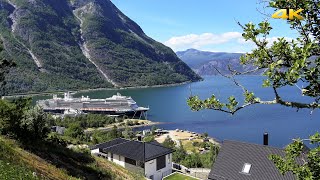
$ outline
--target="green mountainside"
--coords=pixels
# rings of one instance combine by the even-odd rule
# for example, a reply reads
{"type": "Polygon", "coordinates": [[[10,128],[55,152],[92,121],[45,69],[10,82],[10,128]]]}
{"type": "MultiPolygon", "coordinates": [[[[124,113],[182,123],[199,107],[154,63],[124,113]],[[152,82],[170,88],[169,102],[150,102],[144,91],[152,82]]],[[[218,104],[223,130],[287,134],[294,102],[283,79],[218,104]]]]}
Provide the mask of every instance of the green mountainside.
{"type": "Polygon", "coordinates": [[[48,91],[114,87],[145,86],[178,83],[189,81],[196,81],[200,79],[186,64],[179,59],[171,49],[145,35],[140,27],[121,12],[108,0],[0,0],[0,36],[6,52],[3,56],[14,61],[17,65],[7,77],[7,84],[4,89],[9,93],[39,92],[48,91]]]}

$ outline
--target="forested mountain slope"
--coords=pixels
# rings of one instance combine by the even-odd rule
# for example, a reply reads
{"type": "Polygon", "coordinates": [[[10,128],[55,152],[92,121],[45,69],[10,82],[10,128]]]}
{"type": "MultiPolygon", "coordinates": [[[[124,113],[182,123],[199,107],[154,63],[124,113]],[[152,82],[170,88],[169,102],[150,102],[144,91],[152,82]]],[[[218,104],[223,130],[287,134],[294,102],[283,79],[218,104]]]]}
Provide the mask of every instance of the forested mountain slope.
{"type": "Polygon", "coordinates": [[[139,86],[178,83],[189,81],[195,81],[200,79],[187,65],[178,58],[172,50],[148,37],[138,25],[126,16],[108,0],[0,0],[0,34],[6,53],[1,55],[16,62],[17,66],[8,74],[5,90],[10,93],[37,92],[60,90],[113,87],[139,86]]]}

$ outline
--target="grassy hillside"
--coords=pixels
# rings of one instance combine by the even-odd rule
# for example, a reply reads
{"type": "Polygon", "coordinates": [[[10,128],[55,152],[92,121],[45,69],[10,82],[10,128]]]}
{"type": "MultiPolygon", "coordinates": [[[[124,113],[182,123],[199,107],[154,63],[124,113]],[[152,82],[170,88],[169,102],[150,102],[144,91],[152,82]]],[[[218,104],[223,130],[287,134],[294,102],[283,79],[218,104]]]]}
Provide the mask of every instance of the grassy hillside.
{"type": "Polygon", "coordinates": [[[52,179],[56,180],[77,179],[142,179],[144,178],[112,163],[100,158],[92,157],[89,154],[77,152],[64,148],[61,146],[56,146],[43,143],[30,145],[21,147],[20,144],[13,140],[0,136],[0,179],[52,179]],[[32,175],[35,171],[36,176],[32,175]],[[27,151],[23,149],[29,149],[27,151]]]}

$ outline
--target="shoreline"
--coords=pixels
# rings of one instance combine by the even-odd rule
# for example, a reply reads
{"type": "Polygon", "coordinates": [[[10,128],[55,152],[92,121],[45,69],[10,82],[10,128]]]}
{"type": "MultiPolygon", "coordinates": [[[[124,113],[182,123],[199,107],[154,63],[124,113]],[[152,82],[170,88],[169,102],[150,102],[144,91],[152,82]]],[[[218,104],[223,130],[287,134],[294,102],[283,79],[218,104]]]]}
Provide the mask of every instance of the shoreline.
{"type": "MultiPolygon", "coordinates": [[[[131,87],[111,88],[101,88],[87,89],[73,90],[57,91],[39,92],[33,92],[35,93],[29,92],[31,93],[14,94],[3,96],[2,97],[3,99],[6,98],[23,97],[30,96],[30,97],[43,95],[43,96],[55,94],[61,94],[65,92],[69,92],[74,94],[76,93],[87,92],[91,92],[105,90],[109,91],[114,90],[118,90],[135,89],[139,89],[152,88],[171,87],[183,85],[192,83],[194,82],[192,81],[185,81],[187,82],[168,84],[159,85],[145,86],[135,86],[131,87]]],[[[198,81],[193,81],[196,82],[202,81],[200,80],[198,81]]]]}
{"type": "MultiPolygon", "coordinates": [[[[128,126],[127,127],[132,129],[144,127],[148,127],[156,125],[167,124],[169,123],[165,122],[155,122],[148,120],[147,119],[148,123],[149,124],[142,124],[138,125],[128,126]]],[[[83,132],[87,133],[91,133],[95,131],[108,131],[112,130],[113,126],[111,127],[103,127],[87,129],[83,132]]],[[[122,126],[118,127],[117,125],[117,129],[120,130],[127,128],[125,127],[127,126],[122,126]]],[[[115,123],[114,125],[116,125],[115,123]]]]}
{"type": "MultiPolygon", "coordinates": [[[[203,81],[205,77],[220,76],[222,75],[203,75],[200,80],[196,81],[188,81],[179,83],[167,84],[160,85],[142,86],[123,87],[117,88],[113,87],[109,88],[102,88],[84,89],[72,90],[56,91],[38,92],[21,93],[15,94],[11,94],[4,96],[1,97],[4,98],[22,97],[29,96],[31,97],[35,96],[41,96],[41,95],[45,96],[47,95],[48,96],[54,94],[61,94],[65,92],[77,93],[86,92],[105,90],[109,91],[113,90],[117,90],[136,89],[154,88],[169,87],[179,86],[181,85],[190,84],[190,83],[203,81]]],[[[239,75],[242,76],[263,76],[261,75],[239,75]]]]}

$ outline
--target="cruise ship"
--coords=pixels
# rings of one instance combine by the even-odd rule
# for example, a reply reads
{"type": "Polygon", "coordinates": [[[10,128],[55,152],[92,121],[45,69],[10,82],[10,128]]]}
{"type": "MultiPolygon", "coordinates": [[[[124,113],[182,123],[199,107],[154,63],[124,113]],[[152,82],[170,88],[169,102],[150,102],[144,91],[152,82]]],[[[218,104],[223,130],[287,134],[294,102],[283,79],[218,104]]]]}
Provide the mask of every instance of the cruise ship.
{"type": "Polygon", "coordinates": [[[60,98],[54,94],[52,99],[41,100],[37,101],[37,105],[41,106],[45,112],[49,112],[59,114],[72,114],[93,113],[98,114],[119,115],[119,116],[126,115],[132,117],[140,117],[146,113],[150,109],[145,107],[139,107],[135,101],[131,97],[123,96],[119,93],[108,98],[102,99],[92,99],[87,96],[87,97],[82,96],[81,98],[73,98],[70,92],[64,93],[64,98],[60,98]]]}

